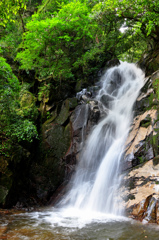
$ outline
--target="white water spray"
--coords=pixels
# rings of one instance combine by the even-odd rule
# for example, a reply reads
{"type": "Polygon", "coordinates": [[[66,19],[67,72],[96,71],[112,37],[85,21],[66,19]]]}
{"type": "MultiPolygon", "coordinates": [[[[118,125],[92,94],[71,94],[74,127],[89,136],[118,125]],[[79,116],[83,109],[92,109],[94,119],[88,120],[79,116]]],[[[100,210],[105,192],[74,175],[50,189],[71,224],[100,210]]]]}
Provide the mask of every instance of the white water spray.
{"type": "Polygon", "coordinates": [[[102,83],[102,87],[97,97],[101,110],[105,112],[105,116],[94,129],[90,135],[85,145],[75,174],[71,181],[71,185],[70,190],[64,198],[62,202],[62,206],[72,207],[83,210],[100,212],[108,214],[113,214],[117,215],[121,214],[120,203],[117,196],[117,192],[120,182],[120,162],[122,158],[124,150],[124,145],[129,131],[129,127],[132,120],[133,112],[133,106],[138,96],[140,90],[144,83],[144,75],[142,71],[133,64],[121,63],[118,67],[114,67],[108,70],[101,80],[102,83]]]}

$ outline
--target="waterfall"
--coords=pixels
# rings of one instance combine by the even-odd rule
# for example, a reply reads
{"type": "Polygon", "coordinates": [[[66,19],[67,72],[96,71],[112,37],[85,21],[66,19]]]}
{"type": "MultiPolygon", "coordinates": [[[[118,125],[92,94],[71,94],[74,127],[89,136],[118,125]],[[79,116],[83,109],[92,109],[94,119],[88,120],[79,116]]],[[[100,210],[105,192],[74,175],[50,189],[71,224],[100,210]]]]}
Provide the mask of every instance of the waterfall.
{"type": "Polygon", "coordinates": [[[60,204],[63,206],[74,207],[78,209],[94,211],[110,214],[114,214],[118,215],[121,214],[120,203],[118,194],[118,190],[120,183],[120,163],[123,158],[124,148],[125,142],[129,132],[129,130],[133,115],[133,106],[139,94],[139,92],[144,83],[144,75],[142,71],[133,64],[123,62],[119,65],[108,70],[102,78],[101,81],[102,86],[96,98],[99,104],[103,117],[99,123],[95,127],[88,138],[83,149],[75,174],[70,183],[70,189],[60,204]]]}

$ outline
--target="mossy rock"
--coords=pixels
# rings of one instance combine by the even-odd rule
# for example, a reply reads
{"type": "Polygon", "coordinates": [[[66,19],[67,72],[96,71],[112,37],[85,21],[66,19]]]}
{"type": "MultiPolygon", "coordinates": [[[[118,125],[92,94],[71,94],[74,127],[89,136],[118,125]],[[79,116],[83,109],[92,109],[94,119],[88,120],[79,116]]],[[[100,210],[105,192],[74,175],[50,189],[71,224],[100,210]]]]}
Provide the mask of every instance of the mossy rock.
{"type": "Polygon", "coordinates": [[[82,80],[78,80],[80,81],[77,81],[75,89],[76,93],[77,92],[81,91],[82,87],[82,80]]]}
{"type": "Polygon", "coordinates": [[[70,98],[66,99],[69,101],[69,108],[70,110],[75,109],[76,106],[78,105],[77,98],[73,97],[75,98],[70,98]]]}
{"type": "Polygon", "coordinates": [[[77,99],[75,98],[68,98],[70,99],[66,99],[63,103],[59,114],[55,120],[55,122],[61,125],[65,124],[65,121],[66,123],[70,115],[70,111],[76,107],[77,105],[77,99]]]}
{"type": "Polygon", "coordinates": [[[32,120],[36,120],[38,115],[38,111],[36,105],[36,99],[34,95],[30,92],[26,90],[27,91],[22,92],[21,95],[20,102],[20,106],[19,115],[23,116],[27,116],[27,117],[29,116],[32,120]]]}
{"type": "Polygon", "coordinates": [[[22,94],[20,102],[20,106],[23,108],[29,108],[33,105],[34,105],[36,99],[31,92],[27,91],[26,91],[22,94]]]}
{"type": "Polygon", "coordinates": [[[32,168],[32,175],[36,183],[35,190],[37,194],[41,201],[46,202],[55,190],[64,180],[65,175],[66,165],[64,158],[69,149],[71,144],[72,136],[70,120],[70,114],[72,110],[77,106],[77,98],[67,98],[63,103],[59,103],[55,110],[51,113],[52,117],[45,122],[42,126],[42,133],[41,148],[39,145],[39,151],[38,155],[40,155],[39,160],[35,163],[33,163],[32,168]]]}
{"type": "Polygon", "coordinates": [[[71,127],[69,123],[66,127],[61,126],[57,124],[53,124],[55,125],[50,126],[50,130],[48,130],[46,134],[46,138],[44,140],[45,146],[46,148],[44,149],[48,149],[49,153],[48,151],[47,155],[58,158],[59,159],[65,155],[70,145],[71,139],[71,127]]]}
{"type": "Polygon", "coordinates": [[[69,101],[67,100],[65,100],[62,105],[61,110],[59,114],[55,120],[55,122],[61,125],[63,125],[68,119],[70,114],[69,111],[69,101]]]}
{"type": "Polygon", "coordinates": [[[35,189],[36,187],[37,196],[44,202],[45,202],[50,199],[48,199],[51,193],[53,193],[58,186],[62,183],[65,175],[65,171],[64,164],[59,161],[58,159],[47,156],[46,156],[43,162],[32,165],[32,176],[34,179],[34,183],[36,184],[35,189]]]}
{"type": "Polygon", "coordinates": [[[33,177],[36,184],[35,189],[37,193],[37,195],[41,200],[44,203],[48,201],[51,195],[64,180],[65,174],[65,162],[63,159],[65,155],[69,149],[71,142],[71,126],[69,122],[66,126],[66,127],[54,123],[50,123],[50,126],[48,123],[48,130],[45,130],[47,131],[43,133],[43,140],[41,149],[39,153],[38,154],[42,153],[41,154],[41,156],[38,162],[32,164],[32,177],[33,177]]]}
{"type": "Polygon", "coordinates": [[[50,118],[43,123],[42,128],[42,132],[44,132],[50,128],[50,124],[53,124],[55,119],[56,119],[57,115],[57,109],[55,109],[52,113],[50,118]]]}

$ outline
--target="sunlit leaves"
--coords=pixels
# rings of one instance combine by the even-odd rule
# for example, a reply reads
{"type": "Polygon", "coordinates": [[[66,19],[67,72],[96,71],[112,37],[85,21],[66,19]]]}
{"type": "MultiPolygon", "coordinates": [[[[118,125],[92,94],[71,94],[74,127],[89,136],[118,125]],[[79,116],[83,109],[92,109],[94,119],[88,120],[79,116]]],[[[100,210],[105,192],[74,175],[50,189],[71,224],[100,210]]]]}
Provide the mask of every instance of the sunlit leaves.
{"type": "Polygon", "coordinates": [[[94,24],[89,16],[90,12],[88,7],[86,3],[82,3],[79,1],[74,1],[62,6],[57,15],[51,18],[47,18],[44,20],[37,20],[37,14],[26,26],[28,31],[23,35],[24,41],[20,47],[25,50],[17,54],[17,59],[21,61],[22,65],[21,67],[28,70],[33,69],[36,71],[39,79],[51,75],[55,79],[65,79],[69,78],[73,76],[72,69],[72,65],[82,53],[84,50],[84,42],[88,42],[95,38],[94,34],[96,30],[96,24],[94,24]],[[71,52],[72,56],[69,56],[71,52]]]}
{"type": "Polygon", "coordinates": [[[20,12],[18,11],[25,10],[26,10],[26,4],[28,0],[1,0],[0,3],[0,26],[5,26],[9,21],[14,22],[15,20],[15,16],[20,12]]]}

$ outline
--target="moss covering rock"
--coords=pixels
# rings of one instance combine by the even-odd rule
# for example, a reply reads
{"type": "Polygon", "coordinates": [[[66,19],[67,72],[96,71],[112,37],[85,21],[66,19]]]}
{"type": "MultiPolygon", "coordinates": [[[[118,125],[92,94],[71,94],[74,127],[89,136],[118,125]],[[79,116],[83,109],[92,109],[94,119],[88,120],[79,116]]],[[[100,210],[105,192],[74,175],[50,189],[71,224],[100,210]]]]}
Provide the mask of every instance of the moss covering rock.
{"type": "Polygon", "coordinates": [[[65,176],[66,164],[64,158],[70,147],[72,138],[72,130],[70,120],[70,116],[72,109],[74,109],[77,104],[77,99],[73,98],[69,98],[64,101],[55,108],[51,113],[51,118],[44,122],[42,126],[42,135],[39,147],[37,159],[32,165],[31,173],[34,185],[35,190],[40,200],[44,203],[48,201],[52,194],[60,185],[64,180],[65,176]]]}

